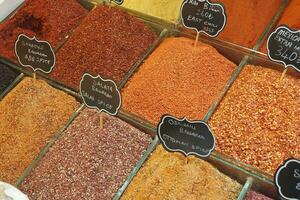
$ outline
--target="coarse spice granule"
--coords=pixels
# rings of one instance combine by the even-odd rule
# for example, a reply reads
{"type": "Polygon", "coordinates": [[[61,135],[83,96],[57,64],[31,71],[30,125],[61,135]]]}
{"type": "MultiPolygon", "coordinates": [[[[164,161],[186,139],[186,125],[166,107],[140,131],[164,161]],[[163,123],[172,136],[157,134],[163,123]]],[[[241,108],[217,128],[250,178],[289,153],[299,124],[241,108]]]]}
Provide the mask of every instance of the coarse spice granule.
{"type": "Polygon", "coordinates": [[[15,41],[17,40],[18,35],[22,33],[27,35],[31,37],[35,36],[39,40],[48,40],[54,49],[57,46],[58,42],[62,40],[68,33],[78,25],[87,12],[76,0],[26,0],[24,6],[10,19],[1,24],[0,25],[0,39],[1,43],[0,48],[0,55],[13,59],[16,59],[14,48],[15,41]]]}
{"type": "Polygon", "coordinates": [[[34,81],[30,78],[24,78],[0,103],[0,156],[0,180],[13,184],[30,164],[51,137],[55,133],[66,123],[70,116],[76,109],[78,106],[78,102],[72,97],[58,90],[53,88],[43,81],[39,80],[34,81]]]}
{"type": "Polygon", "coordinates": [[[101,200],[112,199],[146,149],[150,143],[151,137],[117,118],[104,114],[104,128],[102,131],[99,126],[99,112],[88,109],[84,109],[75,120],[68,128],[63,135],[55,144],[21,185],[21,190],[28,194],[30,199],[65,200],[83,199],[92,200],[101,200]]]}
{"type": "Polygon", "coordinates": [[[247,65],[242,71],[213,115],[209,122],[215,134],[217,140],[216,149],[221,152],[258,168],[273,175],[277,168],[287,159],[292,157],[296,158],[300,158],[300,95],[300,79],[287,74],[281,84],[278,82],[282,72],[270,68],[247,65]]]}
{"type": "Polygon", "coordinates": [[[217,50],[210,46],[199,42],[197,47],[193,47],[193,40],[181,37],[175,38],[166,38],[162,43],[149,57],[126,85],[122,92],[122,98],[123,108],[153,123],[158,123],[162,115],[169,114],[179,117],[187,117],[190,119],[202,119],[207,112],[212,103],[217,100],[221,92],[227,81],[236,67],[236,65],[228,60],[217,52],[217,50]]]}
{"type": "Polygon", "coordinates": [[[125,12],[116,7],[99,6],[88,14],[76,31],[69,40],[58,53],[57,58],[57,65],[50,75],[55,78],[76,89],[78,88],[82,76],[86,71],[95,75],[100,75],[104,78],[110,78],[119,83],[131,67],[151,45],[158,36],[148,27],[142,22],[125,12]]]}
{"type": "Polygon", "coordinates": [[[152,200],[162,199],[169,200],[177,199],[200,200],[236,200],[242,187],[239,183],[219,172],[217,169],[207,162],[193,156],[186,157],[180,153],[173,153],[166,151],[160,144],[131,182],[121,199],[124,200],[145,200],[143,199],[152,200]]]}
{"type": "Polygon", "coordinates": [[[15,80],[19,74],[18,72],[1,63],[0,64],[0,95],[9,85],[15,80]]]}
{"type": "Polygon", "coordinates": [[[263,195],[252,190],[248,192],[246,197],[245,200],[272,200],[272,198],[267,197],[263,195]]]}

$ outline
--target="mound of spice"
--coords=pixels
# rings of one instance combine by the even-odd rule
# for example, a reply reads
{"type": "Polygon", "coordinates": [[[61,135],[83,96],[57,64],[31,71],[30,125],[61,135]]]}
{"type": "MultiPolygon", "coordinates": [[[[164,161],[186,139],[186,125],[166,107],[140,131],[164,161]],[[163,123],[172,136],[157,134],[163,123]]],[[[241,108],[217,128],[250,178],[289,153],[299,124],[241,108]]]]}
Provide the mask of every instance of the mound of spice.
{"type": "Polygon", "coordinates": [[[13,59],[15,59],[14,46],[16,40],[19,34],[23,33],[31,37],[34,36],[40,40],[46,40],[51,43],[52,47],[56,47],[59,41],[61,41],[69,32],[71,30],[77,26],[81,20],[88,12],[75,0],[26,0],[25,5],[10,19],[6,21],[2,24],[0,24],[0,39],[1,43],[0,50],[0,55],[13,59]]]}
{"type": "MultiPolygon", "coordinates": [[[[292,29],[297,30],[299,30],[300,28],[300,1],[294,0],[293,1],[289,1],[289,3],[287,7],[284,11],[281,18],[278,23],[277,25],[286,25],[292,29]]],[[[267,39],[266,39],[261,49],[263,51],[261,52],[267,53],[267,39]]]]}
{"type": "Polygon", "coordinates": [[[217,141],[216,149],[226,154],[274,175],[275,170],[287,159],[292,157],[300,159],[300,106],[300,79],[287,74],[281,84],[278,80],[282,73],[270,68],[247,65],[242,71],[210,120],[210,124],[215,134],[217,141]]]}
{"type": "Polygon", "coordinates": [[[102,131],[99,126],[99,113],[89,109],[84,109],[68,128],[63,135],[50,150],[22,184],[21,189],[27,193],[31,199],[37,199],[58,200],[63,199],[67,200],[82,199],[96,200],[103,199],[110,199],[114,196],[142,155],[151,141],[151,137],[118,119],[107,115],[104,116],[104,128],[102,131]]]}
{"type": "Polygon", "coordinates": [[[245,200],[272,200],[272,199],[263,195],[252,190],[248,192],[246,197],[245,200]]]}
{"type": "Polygon", "coordinates": [[[182,0],[124,0],[124,3],[121,5],[123,6],[152,16],[164,19],[165,20],[175,22],[179,19],[180,15],[180,10],[182,2],[182,0]]]}
{"type": "Polygon", "coordinates": [[[212,199],[232,200],[237,198],[241,189],[241,185],[235,181],[218,171],[217,169],[207,162],[193,156],[187,157],[179,153],[171,153],[165,150],[160,144],[150,157],[143,167],[134,178],[128,187],[121,199],[123,200],[132,199],[138,200],[149,199],[207,199],[212,199]]]}
{"type": "Polygon", "coordinates": [[[155,33],[142,22],[125,12],[115,7],[99,6],[99,7],[90,12],[73,35],[58,53],[57,58],[57,65],[51,75],[53,77],[74,88],[78,88],[82,75],[87,72],[97,75],[98,74],[105,78],[109,78],[114,80],[119,83],[130,68],[141,56],[157,37],[155,33]]]}
{"type": "Polygon", "coordinates": [[[19,73],[5,65],[1,63],[0,64],[0,95],[9,85],[15,80],[19,74],[19,73]]]}
{"type": "Polygon", "coordinates": [[[38,80],[34,81],[30,78],[24,78],[0,103],[0,145],[0,180],[13,184],[30,164],[54,133],[58,131],[67,121],[78,105],[78,104],[74,98],[58,90],[53,88],[43,81],[38,80]]]}
{"type": "Polygon", "coordinates": [[[197,47],[193,47],[193,41],[186,38],[180,37],[178,38],[168,38],[153,52],[128,83],[122,91],[122,101],[124,109],[140,116],[153,123],[158,123],[162,115],[169,114],[179,117],[187,117],[190,119],[202,119],[214,101],[217,100],[223,88],[230,77],[236,66],[220,54],[212,47],[205,44],[198,43],[197,47]]]}
{"type": "Polygon", "coordinates": [[[247,47],[252,48],[257,43],[259,38],[262,34],[278,10],[282,2],[281,0],[263,0],[265,1],[257,0],[241,0],[237,1],[227,0],[222,0],[217,2],[222,2],[225,6],[226,11],[227,15],[227,22],[225,27],[223,31],[221,32],[219,37],[224,40],[247,47]]]}

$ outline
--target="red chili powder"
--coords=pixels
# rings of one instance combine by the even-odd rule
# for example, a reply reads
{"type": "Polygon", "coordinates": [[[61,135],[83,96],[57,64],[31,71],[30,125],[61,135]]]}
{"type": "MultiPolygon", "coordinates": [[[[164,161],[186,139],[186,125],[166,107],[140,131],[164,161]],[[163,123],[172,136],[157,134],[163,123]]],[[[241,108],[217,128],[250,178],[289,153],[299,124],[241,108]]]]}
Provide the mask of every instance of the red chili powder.
{"type": "MultiPolygon", "coordinates": [[[[282,25],[286,25],[293,29],[297,30],[300,29],[300,1],[294,0],[293,2],[292,0],[284,11],[282,16],[277,25],[277,26],[282,25]]],[[[267,43],[267,39],[266,39],[261,49],[261,51],[265,53],[267,52],[266,48],[267,43]]]]}
{"type": "Polygon", "coordinates": [[[56,47],[58,42],[62,40],[65,35],[72,29],[78,25],[81,20],[88,12],[75,0],[27,0],[22,8],[17,12],[15,16],[1,24],[0,25],[0,39],[1,43],[0,48],[0,55],[13,59],[15,59],[14,46],[16,40],[19,34],[23,33],[29,36],[36,36],[40,40],[46,40],[51,43],[52,47],[56,47]]]}
{"type": "Polygon", "coordinates": [[[229,0],[214,1],[224,3],[226,9],[227,17],[227,23],[223,31],[220,33],[219,38],[237,44],[250,48],[252,48],[257,43],[259,38],[271,20],[278,10],[282,2],[283,1],[277,0],[239,0],[237,1],[229,0]]]}
{"type": "Polygon", "coordinates": [[[104,6],[100,6],[88,14],[71,38],[69,40],[57,54],[57,65],[51,75],[53,77],[74,88],[78,88],[82,76],[86,71],[94,74],[98,74],[106,78],[111,78],[117,82],[121,81],[124,76],[130,68],[154,41],[157,37],[155,33],[142,22],[125,12],[117,8],[104,6]]]}

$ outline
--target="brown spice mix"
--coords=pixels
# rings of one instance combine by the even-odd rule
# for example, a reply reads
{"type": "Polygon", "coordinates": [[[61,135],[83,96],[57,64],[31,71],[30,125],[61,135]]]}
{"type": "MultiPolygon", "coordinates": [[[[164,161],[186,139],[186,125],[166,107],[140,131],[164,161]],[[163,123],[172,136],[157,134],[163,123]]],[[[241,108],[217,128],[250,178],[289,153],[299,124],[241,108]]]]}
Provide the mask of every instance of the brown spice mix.
{"type": "Polygon", "coordinates": [[[38,80],[33,83],[32,78],[24,78],[0,103],[0,162],[0,180],[14,184],[21,174],[30,164],[54,133],[61,128],[75,110],[78,104],[74,98],[60,91],[53,88],[43,81],[38,80]]]}
{"type": "Polygon", "coordinates": [[[143,133],[117,118],[105,115],[104,118],[104,129],[100,131],[99,122],[99,112],[88,109],[85,109],[66,130],[63,135],[50,150],[22,184],[21,189],[27,193],[31,199],[64,200],[84,199],[95,200],[111,199],[125,180],[149,144],[151,140],[150,136],[143,133]]]}
{"type": "Polygon", "coordinates": [[[13,59],[15,59],[14,46],[15,42],[17,39],[18,35],[22,33],[32,37],[32,36],[36,36],[40,40],[47,40],[53,46],[51,47],[56,47],[59,41],[63,40],[63,37],[67,35],[69,31],[76,27],[84,16],[88,13],[76,0],[26,0],[24,6],[18,11],[15,16],[1,24],[0,25],[0,39],[1,43],[0,48],[0,55],[13,59]]]}
{"type": "Polygon", "coordinates": [[[186,38],[181,37],[177,38],[168,38],[154,51],[128,83],[122,91],[123,108],[148,120],[153,123],[158,123],[162,115],[167,114],[171,114],[178,117],[187,117],[190,119],[202,119],[213,102],[218,99],[221,92],[227,81],[236,67],[234,64],[221,55],[212,47],[205,44],[199,43],[197,47],[193,47],[193,41],[186,38]]]}
{"type": "Polygon", "coordinates": [[[114,80],[119,83],[130,68],[154,41],[157,37],[155,33],[150,30],[145,24],[127,13],[115,7],[99,6],[99,7],[90,12],[70,39],[58,53],[57,58],[57,65],[51,75],[53,77],[74,88],[78,88],[82,76],[86,71],[96,75],[98,74],[105,78],[109,78],[114,80]]]}
{"type": "Polygon", "coordinates": [[[193,156],[186,157],[180,153],[171,153],[166,151],[160,144],[150,157],[143,167],[134,178],[125,192],[121,199],[124,200],[155,200],[159,199],[170,200],[177,199],[200,200],[236,200],[241,189],[241,185],[235,181],[218,171],[217,169],[207,162],[193,156]]]}
{"type": "Polygon", "coordinates": [[[300,95],[300,79],[287,75],[281,84],[278,82],[281,72],[270,68],[247,65],[242,71],[212,117],[209,124],[211,125],[217,139],[216,149],[224,153],[267,172],[273,174],[278,167],[285,160],[292,157],[296,158],[300,158],[300,95]]]}

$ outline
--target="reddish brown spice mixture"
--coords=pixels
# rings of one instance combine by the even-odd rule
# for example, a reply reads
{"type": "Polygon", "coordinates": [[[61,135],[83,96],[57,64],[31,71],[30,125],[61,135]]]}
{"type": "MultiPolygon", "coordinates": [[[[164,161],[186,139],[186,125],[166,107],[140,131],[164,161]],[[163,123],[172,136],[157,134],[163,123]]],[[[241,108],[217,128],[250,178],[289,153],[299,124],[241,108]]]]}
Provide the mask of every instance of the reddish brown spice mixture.
{"type": "Polygon", "coordinates": [[[14,184],[22,173],[31,163],[54,133],[58,131],[66,123],[70,116],[77,108],[78,104],[74,98],[59,90],[54,89],[45,82],[38,80],[34,82],[31,78],[24,78],[0,103],[0,180],[14,184]]]}
{"type": "Polygon", "coordinates": [[[162,115],[167,114],[171,114],[178,117],[187,117],[190,119],[202,119],[207,112],[209,108],[218,98],[227,81],[230,77],[236,66],[231,62],[221,55],[213,47],[199,42],[197,47],[193,47],[193,41],[186,38],[180,37],[178,38],[169,38],[163,41],[161,45],[154,51],[128,83],[122,91],[122,98],[123,108],[142,117],[147,120],[153,123],[158,123],[162,115]]]}
{"type": "Polygon", "coordinates": [[[215,134],[217,141],[216,149],[227,155],[231,156],[248,164],[252,165],[273,175],[276,169],[288,158],[300,158],[300,92],[300,78],[287,75],[281,84],[278,81],[282,72],[269,68],[249,65],[245,67],[227,94],[210,120],[210,124],[215,134]]]}
{"type": "Polygon", "coordinates": [[[249,191],[245,199],[246,200],[272,200],[272,199],[263,195],[252,190],[250,191],[249,191]]]}
{"type": "Polygon", "coordinates": [[[21,185],[21,189],[29,195],[30,199],[63,200],[75,200],[79,199],[98,200],[111,199],[125,180],[142,155],[143,151],[145,151],[151,140],[150,136],[138,130],[117,118],[105,115],[104,118],[104,128],[102,131],[99,126],[99,113],[89,109],[85,109],[68,128],[64,134],[56,143],[45,156],[38,165],[25,180],[21,185]]]}
{"type": "Polygon", "coordinates": [[[19,34],[23,33],[29,36],[36,36],[40,40],[46,40],[52,44],[53,48],[57,46],[58,42],[62,40],[64,36],[68,34],[68,32],[77,26],[81,20],[88,12],[75,0],[26,0],[25,5],[18,11],[17,11],[16,15],[2,24],[0,24],[0,39],[1,43],[0,48],[0,55],[13,59],[15,59],[14,46],[16,40],[19,34]]]}
{"type": "Polygon", "coordinates": [[[57,65],[51,75],[53,77],[74,88],[78,88],[82,76],[86,71],[96,75],[98,74],[105,78],[109,78],[119,82],[130,68],[153,42],[157,36],[142,22],[125,12],[117,8],[104,6],[100,6],[88,14],[74,34],[58,53],[57,58],[57,65]]]}

